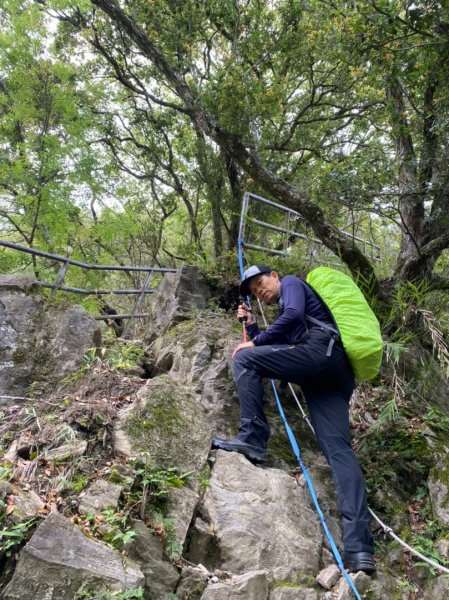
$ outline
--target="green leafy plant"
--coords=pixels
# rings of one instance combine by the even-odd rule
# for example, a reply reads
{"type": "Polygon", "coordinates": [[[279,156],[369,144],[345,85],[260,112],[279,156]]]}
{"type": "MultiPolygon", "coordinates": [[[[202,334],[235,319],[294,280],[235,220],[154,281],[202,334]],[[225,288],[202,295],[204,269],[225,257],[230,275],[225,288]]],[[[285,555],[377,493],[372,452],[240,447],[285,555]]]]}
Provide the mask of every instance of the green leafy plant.
{"type": "Polygon", "coordinates": [[[122,344],[124,343],[115,343],[106,349],[104,361],[107,365],[119,369],[125,369],[134,366],[139,366],[143,363],[144,357],[144,350],[140,347],[131,343],[122,344]]]}
{"type": "Polygon", "coordinates": [[[80,380],[93,366],[101,364],[101,354],[105,355],[104,354],[104,349],[90,348],[83,356],[82,364],[78,370],[70,374],[64,378],[61,382],[65,386],[73,384],[80,380]]]}
{"type": "Polygon", "coordinates": [[[176,487],[179,488],[184,486],[194,471],[182,473],[178,467],[171,467],[167,469],[161,469],[156,466],[151,464],[149,452],[141,452],[141,460],[134,461],[134,470],[137,478],[136,485],[136,491],[140,501],[140,517],[144,519],[147,504],[151,505],[153,509],[160,509],[164,505],[169,493],[170,488],[176,487]]]}
{"type": "Polygon", "coordinates": [[[444,336],[437,319],[431,311],[421,308],[416,309],[415,313],[420,316],[424,327],[430,335],[433,352],[437,359],[447,378],[449,377],[449,349],[445,341],[444,336]]]}
{"type": "MultiPolygon", "coordinates": [[[[426,535],[418,534],[413,535],[411,544],[414,549],[435,562],[444,566],[448,566],[447,562],[444,558],[438,551],[435,546],[434,540],[429,538],[426,532],[426,535]]],[[[425,561],[417,561],[414,566],[426,567],[433,576],[437,571],[437,569],[425,561]]]]}
{"type": "Polygon", "coordinates": [[[443,441],[445,441],[449,435],[449,417],[442,411],[435,407],[429,407],[427,412],[424,416],[424,420],[429,426],[432,430],[438,434],[442,434],[443,441]]]}
{"type": "Polygon", "coordinates": [[[397,579],[396,582],[395,586],[398,592],[402,592],[400,593],[407,592],[416,593],[418,590],[416,586],[411,582],[406,579],[402,578],[404,579],[397,579]]]}
{"type": "Polygon", "coordinates": [[[76,439],[76,434],[74,430],[70,425],[66,425],[64,428],[58,431],[55,437],[56,440],[72,441],[76,439]]]}
{"type": "Polygon", "coordinates": [[[4,553],[9,558],[17,548],[25,541],[27,533],[36,524],[36,519],[33,518],[16,524],[10,525],[5,525],[0,528],[0,553],[4,553]]]}
{"type": "Polygon", "coordinates": [[[10,465],[5,462],[3,465],[0,465],[0,480],[8,480],[11,478],[13,469],[10,465]]]}
{"type": "Polygon", "coordinates": [[[424,280],[418,283],[414,283],[410,281],[404,282],[400,285],[396,287],[388,314],[383,316],[383,329],[390,332],[390,337],[394,340],[399,339],[405,335],[410,336],[411,334],[409,327],[411,317],[412,319],[418,307],[422,307],[431,291],[430,284],[424,280]]]}
{"type": "Polygon", "coordinates": [[[379,419],[382,426],[371,426],[365,435],[358,451],[358,456],[365,473],[367,487],[371,492],[383,486],[394,487],[400,496],[414,491],[426,478],[432,465],[432,458],[425,439],[421,434],[424,425],[421,419],[416,419],[413,415],[413,407],[401,406],[396,409],[394,401],[390,400],[385,411],[381,411],[379,419]]]}
{"type": "Polygon", "coordinates": [[[101,512],[100,516],[89,513],[86,518],[92,525],[92,531],[98,535],[103,541],[120,550],[130,542],[136,534],[128,524],[128,516],[112,509],[106,509],[101,512]]]}
{"type": "Polygon", "coordinates": [[[398,364],[401,357],[407,350],[406,340],[402,339],[395,342],[389,341],[384,342],[384,348],[387,362],[388,362],[394,365],[398,364]]]}
{"type": "Polygon", "coordinates": [[[80,494],[84,490],[88,487],[89,479],[87,475],[79,473],[76,473],[72,475],[71,479],[68,479],[64,486],[63,490],[69,494],[72,493],[76,495],[80,494]]]}
{"type": "Polygon", "coordinates": [[[160,512],[155,512],[153,515],[153,526],[156,532],[160,534],[164,540],[164,546],[167,556],[172,560],[176,561],[181,557],[182,551],[182,545],[177,538],[173,521],[165,517],[160,512]]]}
{"type": "Polygon", "coordinates": [[[129,343],[125,344],[119,343],[114,340],[110,345],[99,348],[90,348],[84,355],[81,367],[75,372],[66,377],[61,381],[65,385],[69,385],[78,381],[89,371],[96,366],[100,366],[121,369],[126,369],[136,365],[138,366],[142,364],[144,359],[144,350],[140,347],[134,344],[129,343]]]}

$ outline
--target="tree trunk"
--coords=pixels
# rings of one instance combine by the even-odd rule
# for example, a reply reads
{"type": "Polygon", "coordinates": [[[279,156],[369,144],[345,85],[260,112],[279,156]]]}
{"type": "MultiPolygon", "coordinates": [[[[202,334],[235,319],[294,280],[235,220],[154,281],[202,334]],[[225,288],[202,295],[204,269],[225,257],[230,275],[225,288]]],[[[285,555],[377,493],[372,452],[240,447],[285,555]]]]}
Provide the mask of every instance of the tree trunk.
{"type": "Polygon", "coordinates": [[[390,79],[387,88],[387,97],[390,103],[390,108],[392,132],[396,145],[396,152],[398,164],[398,185],[400,197],[399,204],[402,226],[402,240],[397,265],[398,273],[402,270],[405,263],[412,257],[418,256],[423,239],[424,204],[418,182],[418,174],[416,157],[409,126],[407,120],[402,88],[398,79],[395,77],[390,79]]]}
{"type": "Polygon", "coordinates": [[[197,143],[197,157],[202,179],[205,182],[207,191],[206,193],[211,212],[213,234],[214,246],[214,255],[217,260],[223,255],[223,237],[222,232],[221,205],[223,185],[223,177],[219,164],[215,169],[216,157],[210,155],[214,152],[207,147],[202,131],[196,129],[197,143]]]}
{"type": "Polygon", "coordinates": [[[187,84],[183,78],[169,63],[166,58],[149,37],[115,2],[104,0],[90,0],[93,4],[99,7],[135,42],[142,52],[165,78],[182,102],[181,112],[188,114],[194,126],[200,129],[216,143],[258,183],[265,191],[302,215],[310,225],[314,232],[331,251],[340,256],[354,274],[361,275],[361,285],[371,293],[378,294],[379,284],[372,265],[368,259],[358,247],[327,220],[321,208],[316,204],[304,198],[299,189],[278,177],[263,164],[257,154],[249,151],[238,137],[222,128],[209,112],[202,107],[201,100],[187,84]]]}

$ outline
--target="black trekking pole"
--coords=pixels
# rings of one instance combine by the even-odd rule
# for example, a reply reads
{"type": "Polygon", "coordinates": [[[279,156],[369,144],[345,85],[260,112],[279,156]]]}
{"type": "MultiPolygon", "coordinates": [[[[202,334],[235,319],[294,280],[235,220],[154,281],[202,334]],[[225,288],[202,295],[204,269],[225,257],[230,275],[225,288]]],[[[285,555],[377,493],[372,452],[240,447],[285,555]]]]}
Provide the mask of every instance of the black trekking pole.
{"type": "MultiPolygon", "coordinates": [[[[247,341],[247,333],[246,329],[247,317],[243,317],[239,318],[239,320],[242,324],[242,339],[244,343],[247,341]]],[[[243,305],[247,306],[246,302],[245,300],[241,302],[240,305],[243,305]]],[[[251,312],[250,309],[247,309],[247,312],[251,312]]]]}

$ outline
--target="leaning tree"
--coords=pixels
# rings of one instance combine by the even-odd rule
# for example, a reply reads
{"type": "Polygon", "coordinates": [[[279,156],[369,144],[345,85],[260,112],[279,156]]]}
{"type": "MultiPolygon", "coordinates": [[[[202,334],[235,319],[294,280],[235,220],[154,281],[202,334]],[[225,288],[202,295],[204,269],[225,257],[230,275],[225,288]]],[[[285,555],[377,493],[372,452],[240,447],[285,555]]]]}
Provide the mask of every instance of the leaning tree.
{"type": "Polygon", "coordinates": [[[188,121],[200,137],[204,136],[247,175],[258,189],[302,214],[317,237],[373,289],[386,291],[405,281],[426,281],[443,290],[449,283],[434,267],[449,244],[448,221],[449,203],[447,78],[445,72],[449,50],[449,11],[437,1],[409,4],[399,0],[360,3],[286,0],[274,3],[259,0],[191,2],[161,0],[126,2],[100,0],[45,3],[52,14],[83,35],[107,62],[115,78],[137,105],[164,109],[188,121]],[[369,258],[332,223],[336,204],[347,202],[358,210],[371,210],[392,220],[401,233],[400,250],[391,276],[380,285],[369,258]],[[332,187],[324,199],[311,183],[314,174],[324,167],[341,174],[340,164],[348,164],[357,174],[332,187]],[[345,185],[355,193],[349,198],[345,185]]]}

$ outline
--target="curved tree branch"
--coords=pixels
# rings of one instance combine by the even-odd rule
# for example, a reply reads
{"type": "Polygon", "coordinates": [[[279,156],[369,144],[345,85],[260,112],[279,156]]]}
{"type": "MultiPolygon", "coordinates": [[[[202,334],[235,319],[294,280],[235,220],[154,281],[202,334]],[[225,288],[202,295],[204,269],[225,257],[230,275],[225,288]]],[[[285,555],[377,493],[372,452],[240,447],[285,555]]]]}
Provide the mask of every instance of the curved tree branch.
{"type": "Polygon", "coordinates": [[[177,71],[169,63],[163,54],[148,36],[114,1],[104,0],[91,0],[92,4],[100,8],[128,35],[171,85],[184,105],[184,112],[188,114],[195,125],[227,152],[264,190],[291,208],[301,213],[324,244],[343,259],[353,273],[360,273],[375,294],[379,291],[378,283],[373,267],[365,255],[335,227],[328,221],[320,207],[303,196],[300,190],[278,177],[263,164],[257,154],[249,152],[241,140],[235,135],[225,130],[201,104],[201,98],[196,95],[177,71]]]}

